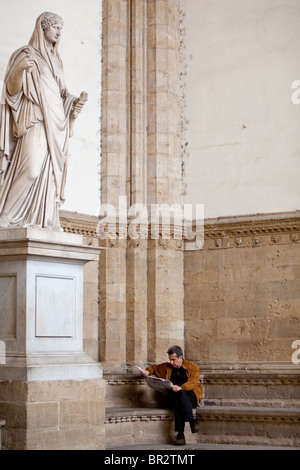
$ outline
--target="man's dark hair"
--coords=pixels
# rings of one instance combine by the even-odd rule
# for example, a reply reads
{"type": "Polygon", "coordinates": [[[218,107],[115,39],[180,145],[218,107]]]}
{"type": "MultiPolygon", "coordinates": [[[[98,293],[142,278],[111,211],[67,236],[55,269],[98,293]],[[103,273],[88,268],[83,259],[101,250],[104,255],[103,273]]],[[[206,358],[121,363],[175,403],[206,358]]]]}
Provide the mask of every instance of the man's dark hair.
{"type": "Polygon", "coordinates": [[[183,351],[181,347],[176,345],[173,345],[175,346],[171,346],[168,350],[167,352],[169,356],[170,355],[171,355],[175,353],[178,359],[181,356],[183,356],[183,351]]]}

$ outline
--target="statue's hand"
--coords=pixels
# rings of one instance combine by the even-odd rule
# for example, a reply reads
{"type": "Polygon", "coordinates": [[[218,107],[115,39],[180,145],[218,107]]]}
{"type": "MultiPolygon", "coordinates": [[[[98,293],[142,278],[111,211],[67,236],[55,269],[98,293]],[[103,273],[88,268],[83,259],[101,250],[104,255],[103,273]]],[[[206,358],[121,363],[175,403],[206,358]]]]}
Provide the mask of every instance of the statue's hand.
{"type": "Polygon", "coordinates": [[[20,62],[18,66],[19,70],[26,70],[29,72],[31,72],[32,68],[35,64],[32,52],[29,52],[26,57],[23,58],[20,62]]]}
{"type": "Polygon", "coordinates": [[[73,109],[70,115],[70,130],[69,135],[71,138],[74,134],[74,133],[73,129],[75,121],[82,109],[88,99],[88,95],[87,93],[83,91],[80,96],[80,97],[75,100],[74,102],[73,109]]]}
{"type": "Polygon", "coordinates": [[[20,92],[22,88],[22,86],[23,74],[24,70],[31,72],[33,67],[35,64],[33,53],[30,50],[25,57],[18,63],[14,71],[8,80],[7,85],[8,93],[13,96],[20,92]]]}
{"type": "Polygon", "coordinates": [[[80,113],[84,105],[84,103],[80,101],[79,97],[74,103],[74,112],[73,110],[74,117],[77,117],[79,113],[80,113]]]}
{"type": "Polygon", "coordinates": [[[75,118],[76,119],[88,99],[88,95],[87,93],[83,91],[80,96],[80,97],[76,99],[74,103],[73,114],[73,118],[75,118]]]}

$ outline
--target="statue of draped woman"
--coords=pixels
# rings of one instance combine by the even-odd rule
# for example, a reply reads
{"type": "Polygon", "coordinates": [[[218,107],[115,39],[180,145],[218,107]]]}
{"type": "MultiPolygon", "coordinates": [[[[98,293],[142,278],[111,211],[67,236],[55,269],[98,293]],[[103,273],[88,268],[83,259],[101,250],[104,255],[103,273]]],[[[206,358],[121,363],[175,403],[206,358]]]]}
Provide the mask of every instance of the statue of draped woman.
{"type": "Polygon", "coordinates": [[[55,14],[46,12],[38,17],[33,34],[28,45],[19,49],[11,56],[5,76],[0,111],[0,228],[17,227],[38,227],[53,230],[61,230],[59,219],[59,208],[63,201],[68,161],[68,141],[73,132],[73,125],[88,96],[83,92],[78,99],[69,94],[65,84],[62,60],[58,52],[58,46],[63,24],[62,18],[55,14]]]}

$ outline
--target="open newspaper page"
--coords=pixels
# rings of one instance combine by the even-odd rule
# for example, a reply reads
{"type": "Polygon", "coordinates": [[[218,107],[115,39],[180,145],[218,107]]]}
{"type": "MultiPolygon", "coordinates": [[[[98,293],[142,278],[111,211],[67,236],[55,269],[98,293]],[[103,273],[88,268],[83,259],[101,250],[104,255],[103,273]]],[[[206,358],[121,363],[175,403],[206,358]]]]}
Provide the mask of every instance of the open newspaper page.
{"type": "Polygon", "coordinates": [[[151,375],[146,375],[140,367],[138,367],[140,371],[142,374],[146,379],[147,384],[149,387],[161,392],[172,389],[173,385],[173,383],[169,380],[168,380],[151,375]]]}

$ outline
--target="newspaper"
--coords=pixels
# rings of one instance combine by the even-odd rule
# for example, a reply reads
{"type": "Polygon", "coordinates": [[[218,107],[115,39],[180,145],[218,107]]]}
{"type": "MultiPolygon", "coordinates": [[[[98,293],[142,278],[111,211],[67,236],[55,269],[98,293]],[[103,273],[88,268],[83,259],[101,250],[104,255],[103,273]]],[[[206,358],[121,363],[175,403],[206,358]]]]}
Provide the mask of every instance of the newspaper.
{"type": "Polygon", "coordinates": [[[149,387],[161,392],[172,389],[173,385],[171,381],[151,375],[146,375],[140,367],[138,367],[142,375],[146,378],[146,382],[149,387]]]}

